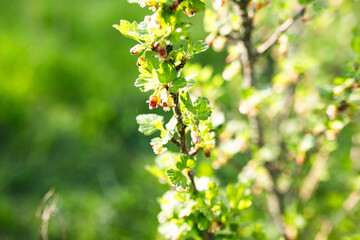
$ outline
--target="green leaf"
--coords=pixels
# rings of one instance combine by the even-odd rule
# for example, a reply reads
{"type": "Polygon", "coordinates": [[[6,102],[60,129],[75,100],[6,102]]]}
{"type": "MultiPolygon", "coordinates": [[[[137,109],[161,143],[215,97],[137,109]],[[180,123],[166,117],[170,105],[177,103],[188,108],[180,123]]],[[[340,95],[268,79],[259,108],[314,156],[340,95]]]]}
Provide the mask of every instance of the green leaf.
{"type": "Polygon", "coordinates": [[[169,53],[169,58],[173,61],[175,66],[176,66],[180,65],[182,61],[184,56],[185,56],[185,53],[182,46],[179,50],[174,50],[169,53]]]}
{"type": "Polygon", "coordinates": [[[203,41],[201,40],[197,41],[193,46],[193,55],[206,51],[209,47],[210,46],[203,41]]]}
{"type": "Polygon", "coordinates": [[[218,190],[214,182],[212,180],[209,184],[209,188],[205,193],[205,197],[210,200],[214,198],[218,193],[218,190]]]}
{"type": "Polygon", "coordinates": [[[169,83],[175,80],[177,76],[177,73],[175,68],[170,62],[166,61],[165,61],[160,64],[160,69],[157,70],[157,74],[159,82],[164,83],[169,83]]]}
{"type": "Polygon", "coordinates": [[[189,93],[187,92],[185,96],[184,94],[180,96],[181,101],[184,105],[187,110],[194,114],[194,117],[198,120],[207,120],[211,115],[211,107],[207,106],[209,105],[209,101],[207,98],[203,97],[199,97],[194,101],[196,102],[192,103],[189,93]]]}
{"type": "Polygon", "coordinates": [[[114,24],[113,27],[120,31],[123,36],[133,39],[138,41],[140,38],[140,34],[137,29],[138,27],[138,23],[134,21],[135,22],[131,23],[130,22],[125,20],[121,20],[119,26],[118,24],[114,24]]]}
{"type": "Polygon", "coordinates": [[[211,223],[204,215],[200,214],[198,214],[196,220],[197,226],[199,229],[199,230],[203,231],[210,228],[211,227],[211,223]]]}
{"type": "Polygon", "coordinates": [[[183,94],[180,97],[181,101],[184,105],[187,110],[191,112],[193,112],[193,106],[190,96],[191,95],[187,92],[183,94]]]}
{"type": "Polygon", "coordinates": [[[332,99],[333,95],[333,90],[331,86],[323,85],[321,86],[316,86],[317,91],[320,93],[320,96],[326,99],[332,99]]]}
{"type": "Polygon", "coordinates": [[[155,137],[157,138],[153,138],[150,143],[153,148],[156,149],[163,146],[164,144],[163,139],[159,137],[155,137]]]}
{"type": "MultiPolygon", "coordinates": [[[[152,64],[151,60],[147,58],[142,65],[138,68],[140,73],[138,78],[135,82],[135,86],[140,88],[141,91],[146,92],[150,90],[154,89],[159,86],[159,82],[156,75],[156,72],[152,64]]],[[[145,54],[141,57],[145,59],[145,54]]]]}
{"type": "Polygon", "coordinates": [[[316,12],[318,12],[329,7],[327,3],[323,2],[314,2],[312,5],[313,10],[316,12]]]}
{"type": "Polygon", "coordinates": [[[184,1],[179,5],[184,9],[186,10],[184,11],[190,15],[196,14],[194,13],[198,12],[203,12],[205,9],[205,3],[201,0],[186,0],[188,1],[184,1]]]}
{"type": "Polygon", "coordinates": [[[166,172],[166,174],[169,178],[172,184],[178,187],[182,187],[184,189],[190,188],[190,186],[188,178],[181,172],[177,170],[173,169],[167,169],[166,172]]]}
{"type": "Polygon", "coordinates": [[[147,78],[154,77],[154,68],[152,63],[150,59],[148,58],[146,58],[146,54],[144,54],[140,57],[144,59],[145,59],[141,66],[140,65],[138,69],[140,73],[139,77],[143,78],[147,78]]]}
{"type": "Polygon", "coordinates": [[[176,166],[179,171],[181,171],[187,168],[189,168],[190,169],[195,167],[195,160],[189,156],[183,155],[181,155],[180,158],[180,160],[176,162],[176,166]]]}
{"type": "Polygon", "coordinates": [[[231,209],[243,210],[251,206],[252,204],[250,192],[250,190],[246,189],[244,185],[242,185],[228,184],[226,188],[227,196],[229,203],[231,209]]]}
{"type": "Polygon", "coordinates": [[[195,118],[199,120],[206,120],[210,117],[212,112],[211,111],[211,107],[208,106],[210,103],[208,99],[204,97],[200,97],[194,102],[195,114],[195,118]]]}
{"type": "Polygon", "coordinates": [[[174,93],[175,92],[179,91],[178,90],[187,86],[187,82],[186,82],[185,78],[181,77],[177,78],[173,81],[172,87],[169,88],[169,91],[174,93]]]}
{"type": "Polygon", "coordinates": [[[141,114],[143,115],[138,115],[136,118],[137,123],[139,124],[139,131],[142,133],[146,135],[150,135],[159,130],[162,130],[163,128],[162,126],[163,122],[163,116],[161,116],[154,114],[141,114]]]}
{"type": "Polygon", "coordinates": [[[142,79],[144,78],[137,78],[134,85],[137,87],[139,87],[141,91],[146,92],[155,88],[160,84],[156,78],[148,78],[142,79]]]}

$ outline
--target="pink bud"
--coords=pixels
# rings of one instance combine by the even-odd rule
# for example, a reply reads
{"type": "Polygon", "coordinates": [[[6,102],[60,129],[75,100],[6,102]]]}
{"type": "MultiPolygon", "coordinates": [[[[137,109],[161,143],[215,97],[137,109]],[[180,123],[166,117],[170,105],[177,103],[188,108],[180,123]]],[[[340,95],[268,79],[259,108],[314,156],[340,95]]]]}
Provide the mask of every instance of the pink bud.
{"type": "Polygon", "coordinates": [[[139,57],[137,61],[137,66],[142,66],[144,64],[145,60],[143,57],[139,57]]]}
{"type": "Polygon", "coordinates": [[[165,49],[161,46],[160,45],[157,49],[157,51],[160,57],[165,57],[166,55],[167,54],[165,49]]]}
{"type": "Polygon", "coordinates": [[[177,1],[173,3],[172,8],[172,9],[174,13],[179,5],[179,2],[177,1]]]}
{"type": "Polygon", "coordinates": [[[142,46],[138,44],[139,45],[136,45],[132,48],[130,49],[130,53],[134,55],[135,54],[141,53],[143,51],[143,47],[142,46]]]}

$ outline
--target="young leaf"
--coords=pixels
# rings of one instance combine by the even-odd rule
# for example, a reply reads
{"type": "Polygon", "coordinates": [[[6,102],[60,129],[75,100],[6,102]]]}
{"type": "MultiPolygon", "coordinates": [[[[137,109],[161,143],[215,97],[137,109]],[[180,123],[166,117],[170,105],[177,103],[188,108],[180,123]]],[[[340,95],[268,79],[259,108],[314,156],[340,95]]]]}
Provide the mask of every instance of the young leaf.
{"type": "MultiPolygon", "coordinates": [[[[140,73],[139,77],[142,78],[149,78],[154,77],[154,68],[150,59],[148,58],[145,59],[142,64],[138,69],[140,73]]],[[[144,60],[146,56],[144,53],[142,57],[144,60]]]]}
{"type": "Polygon", "coordinates": [[[138,41],[140,39],[140,35],[137,29],[138,25],[138,23],[134,21],[135,22],[131,23],[130,22],[125,20],[121,20],[119,26],[118,24],[114,24],[113,27],[120,31],[123,36],[124,34],[124,36],[138,41]]]}
{"type": "Polygon", "coordinates": [[[176,162],[176,166],[179,171],[181,171],[187,168],[189,168],[190,169],[195,167],[195,161],[194,159],[190,157],[185,155],[181,155],[180,160],[176,162]]]}
{"type": "Polygon", "coordinates": [[[144,78],[139,78],[137,79],[136,80],[134,86],[139,87],[142,92],[146,92],[155,88],[160,84],[156,78],[148,78],[142,79],[144,78]]]}
{"type": "Polygon", "coordinates": [[[186,189],[190,187],[188,178],[181,172],[177,170],[173,169],[167,169],[166,172],[166,174],[169,178],[172,184],[178,187],[183,187],[181,188],[186,189]]]}
{"type": "Polygon", "coordinates": [[[182,94],[180,97],[181,101],[184,105],[187,110],[191,112],[193,112],[193,105],[192,101],[190,97],[190,95],[187,91],[186,94],[182,94]]]}
{"type": "Polygon", "coordinates": [[[200,40],[196,42],[193,47],[193,55],[206,51],[209,47],[209,45],[203,41],[201,40],[200,40]]]}
{"type": "Polygon", "coordinates": [[[177,92],[179,89],[184,88],[187,84],[186,80],[184,79],[186,78],[180,77],[178,78],[176,78],[173,82],[172,87],[169,88],[169,91],[175,93],[173,92],[177,92]]]}
{"type": "Polygon", "coordinates": [[[196,119],[201,120],[207,120],[211,115],[211,107],[208,106],[210,102],[209,101],[207,98],[203,97],[198,97],[194,103],[194,107],[195,111],[194,114],[196,119]]]}
{"type": "MultiPolygon", "coordinates": [[[[159,82],[156,76],[155,77],[156,72],[154,68],[150,59],[146,59],[138,69],[139,69],[140,74],[138,80],[137,78],[134,85],[140,88],[141,91],[146,92],[150,90],[154,89],[159,86],[159,82]]],[[[146,55],[141,56],[144,58],[145,56],[146,55]]]]}
{"type": "Polygon", "coordinates": [[[164,83],[169,83],[175,80],[177,76],[177,73],[174,66],[169,62],[167,61],[165,61],[160,64],[160,69],[157,70],[157,74],[159,82],[164,83]]]}
{"type": "Polygon", "coordinates": [[[159,130],[162,130],[163,118],[163,116],[161,116],[154,114],[143,114],[137,116],[136,120],[139,125],[139,131],[144,134],[146,135],[150,135],[159,130]]]}
{"type": "Polygon", "coordinates": [[[211,115],[211,107],[207,106],[209,105],[209,101],[207,98],[203,97],[199,97],[194,101],[196,102],[192,103],[189,93],[187,92],[185,96],[184,94],[180,96],[181,101],[184,105],[187,110],[194,114],[194,117],[198,120],[207,120],[211,115]]]}

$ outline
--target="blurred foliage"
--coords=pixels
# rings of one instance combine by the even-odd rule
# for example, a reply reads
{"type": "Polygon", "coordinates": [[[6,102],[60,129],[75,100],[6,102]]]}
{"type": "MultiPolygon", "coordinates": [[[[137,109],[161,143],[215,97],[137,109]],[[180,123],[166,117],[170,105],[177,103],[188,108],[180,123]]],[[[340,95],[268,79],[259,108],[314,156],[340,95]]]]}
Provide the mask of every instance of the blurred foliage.
{"type": "MultiPolygon", "coordinates": [[[[49,239],[61,239],[64,228],[69,239],[158,239],[156,216],[160,210],[156,200],[166,189],[144,170],[144,164],[153,165],[152,151],[147,139],[137,132],[136,115],[148,111],[145,102],[148,96],[140,93],[133,85],[137,75],[136,58],[127,53],[133,43],[122,37],[110,26],[122,19],[141,21],[149,11],[123,1],[54,1],[15,0],[2,2],[0,9],[0,239],[34,239],[41,224],[34,215],[43,197],[51,187],[55,188],[59,199],[57,207],[64,221],[54,215],[49,224],[49,239]]],[[[316,91],[314,87],[331,84],[335,78],[343,75],[345,66],[351,57],[351,45],[358,50],[359,40],[351,40],[360,32],[360,3],[356,0],[329,0],[326,8],[318,14],[319,5],[308,13],[309,22],[305,24],[300,35],[289,33],[288,38],[291,45],[300,45],[296,52],[301,58],[295,66],[307,68],[308,76],[301,87],[302,91],[316,91]]],[[[341,131],[329,159],[329,165],[321,180],[316,197],[303,207],[301,202],[288,206],[285,219],[292,227],[304,229],[300,239],[310,239],[306,234],[318,230],[321,224],[315,217],[340,208],[348,193],[357,183],[355,176],[359,173],[360,146],[359,125],[355,124],[346,127],[341,131]]],[[[237,81],[224,81],[225,54],[211,50],[194,58],[203,65],[194,65],[186,71],[193,73],[191,68],[199,72],[200,84],[209,97],[220,100],[223,109],[235,115],[239,114],[234,99],[238,99],[239,85],[237,81]],[[211,84],[205,81],[211,76],[211,84]]],[[[260,12],[264,25],[256,34],[263,40],[289,13],[280,9],[290,1],[276,1],[270,11],[260,12]]],[[[216,174],[221,183],[237,180],[238,173],[248,161],[245,155],[233,149],[233,145],[221,146],[236,156],[231,164],[221,165],[216,174]]],[[[330,239],[357,239],[359,235],[359,210],[353,212],[340,222],[330,239]]],[[[262,82],[270,82],[276,68],[286,69],[287,64],[275,55],[259,62],[262,82]]],[[[202,29],[202,14],[197,14],[192,20],[194,24],[192,32],[194,39],[204,39],[206,34],[202,29]]],[[[204,160],[197,168],[197,176],[213,176],[213,169],[210,161],[204,160]]],[[[266,217],[260,205],[266,205],[265,200],[258,196],[258,200],[252,211],[260,220],[266,217]]],[[[240,122],[232,121],[227,124],[229,131],[223,130],[224,140],[230,135],[232,130],[245,128],[240,122]]],[[[307,100],[299,92],[299,100],[314,102],[318,100],[315,93],[307,100]]],[[[272,225],[265,225],[265,230],[272,236],[276,235],[272,225]]],[[[247,140],[247,133],[235,140],[247,140]]],[[[299,122],[290,122],[287,126],[294,127],[299,122]]],[[[218,113],[217,118],[221,124],[222,114],[218,113]]],[[[274,78],[281,83],[281,74],[274,78]]],[[[289,179],[282,179],[285,186],[289,179]]],[[[315,159],[307,159],[310,164],[315,159]]],[[[237,67],[234,63],[235,75],[237,67]]]]}
{"type": "MultiPolygon", "coordinates": [[[[141,104],[144,98],[135,95],[136,90],[133,85],[136,67],[133,63],[134,58],[125,53],[130,45],[126,40],[121,38],[111,26],[121,16],[128,18],[137,18],[142,12],[123,1],[61,1],[16,1],[2,1],[0,9],[0,180],[0,239],[34,239],[40,224],[34,216],[43,196],[53,186],[59,197],[58,208],[64,219],[68,239],[154,239],[157,224],[154,220],[159,209],[156,203],[156,197],[160,195],[161,189],[144,169],[145,162],[152,160],[146,157],[151,150],[147,150],[147,142],[138,134],[135,119],[136,113],[147,108],[141,104]],[[140,185],[138,179],[144,179],[140,185]],[[148,226],[146,229],[138,226],[148,226]]],[[[55,215],[50,222],[49,239],[60,239],[62,235],[62,226],[55,215]]]]}

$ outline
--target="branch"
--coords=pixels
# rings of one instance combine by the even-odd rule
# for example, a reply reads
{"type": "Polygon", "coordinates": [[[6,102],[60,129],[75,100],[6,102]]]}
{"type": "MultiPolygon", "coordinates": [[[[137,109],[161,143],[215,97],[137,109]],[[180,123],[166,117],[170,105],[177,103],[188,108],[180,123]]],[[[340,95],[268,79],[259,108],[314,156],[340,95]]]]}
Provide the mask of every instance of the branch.
{"type": "Polygon", "coordinates": [[[181,143],[179,142],[180,141],[174,138],[171,138],[171,140],[174,144],[180,148],[181,148],[181,143]]]}
{"type": "Polygon", "coordinates": [[[282,34],[290,28],[295,22],[298,19],[304,15],[306,8],[304,5],[293,17],[287,20],[276,29],[275,31],[267,41],[257,48],[256,53],[256,57],[263,54],[273,46],[277,41],[281,35],[282,34]]]}
{"type": "MultiPolygon", "coordinates": [[[[249,13],[247,9],[250,0],[233,0],[235,12],[241,17],[242,24],[241,31],[242,37],[239,39],[243,49],[240,60],[242,65],[243,83],[243,88],[256,87],[256,81],[254,71],[254,64],[256,60],[257,52],[253,48],[252,43],[253,21],[254,13],[256,12],[249,13]]],[[[268,209],[281,235],[282,235],[287,239],[285,232],[285,227],[281,205],[282,198],[276,188],[276,174],[277,170],[272,168],[269,163],[264,165],[269,174],[269,179],[272,183],[272,187],[267,195],[268,199],[268,209]]],[[[254,133],[252,141],[260,148],[264,146],[263,126],[259,116],[250,116],[249,119],[250,126],[254,133]]]]}
{"type": "Polygon", "coordinates": [[[265,167],[268,173],[269,181],[271,187],[268,190],[267,199],[268,209],[273,219],[275,224],[281,235],[282,235],[287,239],[288,239],[285,233],[285,225],[283,217],[282,205],[283,199],[276,186],[277,173],[277,169],[276,168],[271,162],[267,162],[266,164],[265,162],[265,167]]]}
{"type": "Polygon", "coordinates": [[[171,95],[174,100],[175,108],[174,106],[173,111],[178,123],[177,124],[178,133],[179,137],[179,141],[178,142],[180,146],[181,153],[184,154],[189,155],[189,152],[187,147],[186,138],[186,134],[185,132],[186,126],[183,121],[182,116],[181,110],[179,106],[179,93],[171,93],[171,95]]]}
{"type": "Polygon", "coordinates": [[[253,29],[253,18],[249,14],[247,8],[250,0],[233,0],[235,13],[241,17],[241,21],[242,23],[240,31],[242,35],[240,39],[241,44],[243,49],[240,60],[242,65],[243,83],[243,88],[249,88],[256,85],[254,74],[254,69],[253,65],[255,61],[255,55],[253,51],[253,47],[251,41],[253,29]]]}

